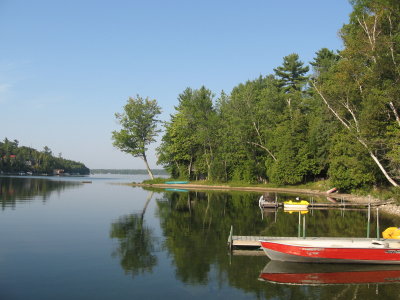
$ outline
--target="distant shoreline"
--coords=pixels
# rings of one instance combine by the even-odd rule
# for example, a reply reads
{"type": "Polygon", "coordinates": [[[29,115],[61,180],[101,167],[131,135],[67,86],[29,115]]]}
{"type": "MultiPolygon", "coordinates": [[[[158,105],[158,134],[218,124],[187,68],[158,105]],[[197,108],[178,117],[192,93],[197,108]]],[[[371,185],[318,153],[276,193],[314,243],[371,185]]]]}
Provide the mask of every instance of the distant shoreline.
{"type": "MultiPolygon", "coordinates": [[[[147,170],[143,169],[90,169],[91,174],[111,174],[130,175],[148,175],[148,174],[147,170]]],[[[153,174],[156,175],[170,175],[163,169],[152,169],[153,174]]]]}

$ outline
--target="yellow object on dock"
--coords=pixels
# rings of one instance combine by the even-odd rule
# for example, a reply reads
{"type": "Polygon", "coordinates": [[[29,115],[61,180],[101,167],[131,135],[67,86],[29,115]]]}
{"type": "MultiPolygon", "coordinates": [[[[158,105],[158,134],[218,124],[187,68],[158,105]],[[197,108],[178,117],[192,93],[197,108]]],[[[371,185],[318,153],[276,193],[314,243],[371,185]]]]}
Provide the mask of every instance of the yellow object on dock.
{"type": "Polygon", "coordinates": [[[287,205],[307,205],[308,207],[309,203],[309,202],[304,200],[300,201],[295,201],[289,200],[291,201],[285,201],[284,204],[287,205]]]}
{"type": "Polygon", "coordinates": [[[300,201],[293,201],[289,200],[291,201],[285,201],[284,204],[284,210],[287,211],[307,211],[309,204],[310,203],[304,200],[300,201]]]}
{"type": "Polygon", "coordinates": [[[305,210],[299,209],[301,210],[284,210],[285,213],[293,214],[294,213],[299,213],[299,211],[301,215],[306,214],[308,213],[308,209],[303,209],[305,210]]]}
{"type": "Polygon", "coordinates": [[[400,239],[400,229],[396,227],[390,227],[383,231],[382,234],[383,238],[388,239],[400,239]]]}

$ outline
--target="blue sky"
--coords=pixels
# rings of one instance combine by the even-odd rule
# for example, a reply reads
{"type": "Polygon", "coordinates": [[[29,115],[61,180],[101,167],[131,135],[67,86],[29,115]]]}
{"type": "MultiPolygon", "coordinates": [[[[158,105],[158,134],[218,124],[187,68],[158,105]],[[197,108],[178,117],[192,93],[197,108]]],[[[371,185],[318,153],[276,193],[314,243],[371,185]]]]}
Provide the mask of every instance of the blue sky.
{"type": "MultiPolygon", "coordinates": [[[[112,146],[111,131],[119,129],[113,114],[121,111],[128,98],[137,94],[157,100],[163,111],[161,118],[167,120],[177,104],[177,97],[186,87],[197,88],[204,85],[218,96],[221,90],[228,92],[236,85],[259,76],[273,73],[273,69],[282,64],[283,56],[297,52],[304,63],[310,62],[320,48],[341,49],[342,44],[337,32],[347,22],[351,7],[347,0],[294,0],[278,1],[264,0],[234,1],[221,0],[183,1],[73,0],[66,1],[48,0],[25,1],[19,0],[0,0],[0,141],[6,137],[19,140],[20,144],[42,150],[47,145],[56,156],[61,152],[63,157],[83,162],[90,168],[144,168],[142,161],[121,152],[112,146]]],[[[154,149],[157,143],[149,151],[150,167],[157,167],[154,149]]]]}

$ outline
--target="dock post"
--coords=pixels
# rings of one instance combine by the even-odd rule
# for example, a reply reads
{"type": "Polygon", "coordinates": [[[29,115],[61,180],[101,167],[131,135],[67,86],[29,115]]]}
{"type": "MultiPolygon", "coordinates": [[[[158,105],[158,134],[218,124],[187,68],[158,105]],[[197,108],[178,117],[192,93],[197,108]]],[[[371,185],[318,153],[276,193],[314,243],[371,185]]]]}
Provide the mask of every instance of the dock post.
{"type": "Polygon", "coordinates": [[[298,226],[298,238],[300,238],[301,234],[301,214],[299,210],[298,226]]]}
{"type": "Polygon", "coordinates": [[[233,244],[233,225],[231,225],[229,238],[228,240],[230,251],[231,252],[232,252],[233,244]]]}
{"type": "Polygon", "coordinates": [[[376,210],[377,226],[377,239],[380,240],[379,225],[379,209],[378,206],[376,210]]]}
{"type": "Polygon", "coordinates": [[[367,238],[371,237],[370,236],[370,224],[371,208],[371,203],[369,203],[368,205],[368,209],[367,224],[367,238]]]}
{"type": "Polygon", "coordinates": [[[304,215],[303,218],[303,238],[307,237],[306,236],[306,228],[305,223],[306,215],[304,215]]]}

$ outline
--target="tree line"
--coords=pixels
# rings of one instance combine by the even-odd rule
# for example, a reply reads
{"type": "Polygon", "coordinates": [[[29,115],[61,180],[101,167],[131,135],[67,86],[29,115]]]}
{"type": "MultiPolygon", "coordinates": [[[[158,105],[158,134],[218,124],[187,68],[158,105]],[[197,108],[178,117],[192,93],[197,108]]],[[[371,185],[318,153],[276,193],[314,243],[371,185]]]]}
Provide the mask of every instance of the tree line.
{"type": "Polygon", "coordinates": [[[63,170],[60,172],[64,173],[85,175],[90,173],[90,170],[82,163],[62,158],[60,153],[58,157],[53,156],[51,149],[49,147],[45,146],[41,152],[33,148],[24,146],[19,146],[19,140],[14,140],[12,141],[6,138],[0,144],[0,173],[12,174],[19,173],[46,174],[53,174],[54,170],[63,170]]]}
{"type": "MultiPolygon", "coordinates": [[[[400,2],[396,0],[353,0],[349,23],[343,26],[339,33],[344,45],[343,51],[335,51],[325,48],[319,49],[308,66],[295,53],[287,55],[273,73],[239,84],[229,93],[222,92],[217,96],[210,90],[203,86],[197,89],[187,88],[178,97],[178,103],[170,120],[164,124],[164,134],[158,151],[158,163],[163,165],[173,177],[180,178],[222,181],[268,182],[278,184],[296,184],[328,178],[335,187],[346,190],[382,185],[398,186],[400,179],[400,81],[400,2]]],[[[152,141],[157,133],[154,129],[147,132],[148,139],[136,139],[134,145],[128,137],[132,132],[127,131],[122,145],[139,148],[135,155],[145,159],[146,145],[152,141]]],[[[141,110],[156,124],[160,109],[156,110],[141,110]]],[[[130,98],[130,102],[152,103],[154,108],[154,100],[138,98],[130,98]]],[[[115,145],[130,154],[131,148],[123,148],[114,133],[115,145]]],[[[142,127],[142,133],[151,127],[142,127]]],[[[140,122],[134,123],[137,129],[140,122]]],[[[130,117],[126,110],[124,116],[130,117]]]]}

